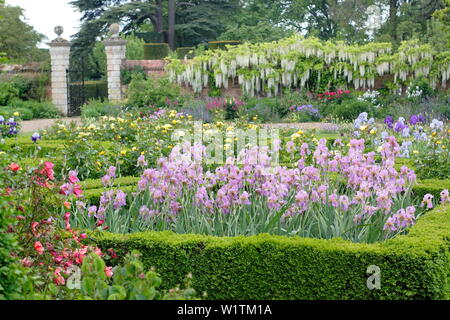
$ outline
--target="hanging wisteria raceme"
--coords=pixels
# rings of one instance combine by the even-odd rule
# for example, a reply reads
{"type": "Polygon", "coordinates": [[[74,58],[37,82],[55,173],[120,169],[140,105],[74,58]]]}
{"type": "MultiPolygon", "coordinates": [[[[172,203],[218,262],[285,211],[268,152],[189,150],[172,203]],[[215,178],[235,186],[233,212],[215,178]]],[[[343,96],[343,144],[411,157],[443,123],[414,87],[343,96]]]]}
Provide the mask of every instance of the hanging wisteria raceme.
{"type": "Polygon", "coordinates": [[[208,85],[211,75],[216,87],[221,88],[227,88],[230,80],[237,79],[244,92],[253,95],[257,93],[264,93],[268,95],[276,94],[283,88],[304,88],[311,80],[319,83],[326,73],[331,73],[333,81],[343,80],[357,88],[373,88],[377,77],[392,73],[396,80],[403,81],[421,76],[427,76],[433,85],[437,85],[439,80],[444,86],[450,77],[450,52],[435,53],[430,45],[422,44],[416,40],[403,42],[397,53],[393,51],[390,43],[371,43],[363,45],[348,45],[343,42],[325,42],[315,38],[305,38],[297,35],[277,42],[253,44],[248,43],[238,46],[229,47],[225,50],[207,51],[202,55],[190,60],[171,59],[167,67],[171,81],[183,85],[191,86],[195,92],[199,92],[208,85]]]}

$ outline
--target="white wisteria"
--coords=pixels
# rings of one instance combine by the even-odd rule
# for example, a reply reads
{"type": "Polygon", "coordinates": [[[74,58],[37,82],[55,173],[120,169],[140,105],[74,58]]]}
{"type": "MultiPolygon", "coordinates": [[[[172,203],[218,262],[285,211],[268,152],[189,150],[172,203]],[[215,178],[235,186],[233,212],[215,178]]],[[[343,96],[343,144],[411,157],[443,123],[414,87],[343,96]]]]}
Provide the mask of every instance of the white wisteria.
{"type": "Polygon", "coordinates": [[[348,45],[343,42],[326,42],[313,38],[306,38],[299,36],[294,36],[277,42],[254,44],[246,44],[230,47],[226,50],[220,50],[208,51],[203,55],[190,60],[171,59],[167,67],[171,81],[183,85],[191,86],[196,93],[209,85],[210,79],[217,88],[228,88],[229,81],[237,78],[239,84],[244,92],[252,95],[262,93],[269,95],[276,94],[283,88],[319,87],[325,85],[330,87],[343,80],[357,89],[362,88],[373,88],[377,77],[392,74],[395,81],[406,81],[423,75],[429,78],[435,86],[439,81],[444,87],[450,76],[450,52],[436,54],[430,46],[416,41],[403,42],[397,52],[393,51],[390,43],[371,43],[363,45],[348,45]]]}

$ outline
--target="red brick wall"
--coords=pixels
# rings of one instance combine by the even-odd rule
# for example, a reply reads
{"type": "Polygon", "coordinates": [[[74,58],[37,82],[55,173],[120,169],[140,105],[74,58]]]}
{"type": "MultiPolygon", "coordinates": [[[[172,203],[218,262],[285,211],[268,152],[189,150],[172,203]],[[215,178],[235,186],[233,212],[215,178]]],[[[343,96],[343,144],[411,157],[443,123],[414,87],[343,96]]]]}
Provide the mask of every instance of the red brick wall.
{"type": "MultiPolygon", "coordinates": [[[[123,64],[123,68],[132,68],[136,66],[140,66],[144,68],[148,75],[159,77],[166,75],[166,73],[164,70],[166,63],[164,60],[125,60],[123,64]]],[[[242,95],[242,90],[236,82],[229,80],[229,84],[228,89],[221,89],[223,96],[238,97],[242,95]]],[[[384,81],[389,80],[394,81],[394,75],[387,75],[376,79],[375,84],[375,89],[380,89],[383,85],[384,81]]],[[[192,89],[187,86],[182,86],[182,93],[193,93],[192,89]]],[[[205,87],[199,95],[205,97],[203,96],[208,96],[209,89],[205,87]]],[[[450,90],[450,82],[447,82],[446,90],[450,90]]],[[[438,88],[443,89],[440,85],[438,82],[438,88]]]]}

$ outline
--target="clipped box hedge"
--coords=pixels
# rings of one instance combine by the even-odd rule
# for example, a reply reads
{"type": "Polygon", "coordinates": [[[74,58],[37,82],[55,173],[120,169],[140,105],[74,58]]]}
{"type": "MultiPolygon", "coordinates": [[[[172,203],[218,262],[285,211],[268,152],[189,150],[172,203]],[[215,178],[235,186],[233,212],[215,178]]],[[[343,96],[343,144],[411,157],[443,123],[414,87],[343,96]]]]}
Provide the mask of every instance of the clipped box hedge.
{"type": "Polygon", "coordinates": [[[182,283],[187,273],[193,273],[193,287],[199,292],[207,292],[209,299],[248,299],[253,300],[268,299],[446,299],[450,297],[449,279],[450,271],[450,205],[436,209],[420,219],[408,234],[375,244],[359,244],[339,239],[325,240],[308,238],[273,236],[266,234],[249,237],[216,237],[196,235],[179,235],[169,232],[152,232],[123,235],[106,233],[92,234],[91,238],[103,249],[115,248],[120,257],[131,250],[139,250],[143,255],[143,262],[147,268],[155,267],[162,277],[165,288],[170,288],[182,283]],[[367,268],[373,264],[381,269],[381,288],[373,290],[367,288],[367,268]]]}
{"type": "Polygon", "coordinates": [[[196,49],[193,47],[180,47],[176,49],[177,55],[179,59],[184,59],[186,56],[189,60],[190,59],[194,57],[194,54],[191,52],[196,49]]]}
{"type": "Polygon", "coordinates": [[[145,44],[144,45],[144,59],[147,60],[160,60],[166,58],[169,54],[169,47],[167,43],[147,43],[145,44]]]}
{"type": "Polygon", "coordinates": [[[214,50],[219,49],[224,50],[228,49],[225,47],[228,45],[233,45],[233,46],[241,44],[241,41],[235,40],[226,40],[222,41],[212,41],[208,42],[208,46],[210,50],[214,50]]]}
{"type": "Polygon", "coordinates": [[[108,95],[108,86],[107,81],[103,80],[97,80],[95,81],[85,81],[84,83],[80,82],[75,82],[69,83],[69,89],[74,97],[78,96],[83,88],[84,86],[84,98],[86,102],[92,99],[98,99],[102,100],[107,99],[108,95]]]}

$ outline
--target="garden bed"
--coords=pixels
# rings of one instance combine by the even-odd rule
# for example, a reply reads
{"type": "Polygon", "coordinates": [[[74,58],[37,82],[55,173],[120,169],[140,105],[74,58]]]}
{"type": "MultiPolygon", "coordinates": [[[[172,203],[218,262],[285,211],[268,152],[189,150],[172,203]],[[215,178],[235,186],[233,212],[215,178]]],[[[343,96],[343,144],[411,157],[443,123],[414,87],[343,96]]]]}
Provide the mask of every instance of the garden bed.
{"type": "Polygon", "coordinates": [[[426,215],[410,231],[408,235],[396,237],[387,241],[374,244],[358,244],[339,239],[325,240],[294,237],[290,238],[265,234],[249,237],[215,237],[195,235],[179,235],[169,232],[152,232],[123,235],[103,233],[93,236],[98,245],[105,249],[114,247],[121,257],[126,252],[136,249],[143,253],[143,261],[146,267],[155,267],[163,275],[163,283],[169,287],[182,283],[185,276],[188,272],[193,272],[193,287],[200,292],[207,291],[208,297],[214,299],[390,299],[448,299],[450,295],[449,277],[450,273],[450,206],[441,206],[426,215]],[[374,265],[381,269],[381,288],[372,290],[367,288],[367,268],[374,265]]]}

